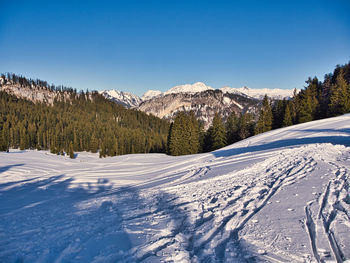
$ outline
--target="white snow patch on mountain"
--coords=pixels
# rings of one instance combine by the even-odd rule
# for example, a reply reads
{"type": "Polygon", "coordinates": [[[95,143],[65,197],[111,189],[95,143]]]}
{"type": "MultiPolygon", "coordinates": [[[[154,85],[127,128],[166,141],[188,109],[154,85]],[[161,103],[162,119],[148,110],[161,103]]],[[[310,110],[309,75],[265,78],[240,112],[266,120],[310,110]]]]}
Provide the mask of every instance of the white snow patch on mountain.
{"type": "Polygon", "coordinates": [[[76,159],[51,154],[45,151],[28,151],[12,150],[8,153],[0,152],[0,262],[252,262],[317,262],[350,260],[350,197],[349,193],[350,177],[350,114],[343,116],[306,123],[272,131],[255,136],[211,153],[174,157],[161,154],[136,154],[99,159],[97,154],[79,153],[76,159]]]}
{"type": "MultiPolygon", "coordinates": [[[[261,100],[266,95],[271,98],[276,99],[282,99],[286,98],[287,99],[292,98],[294,90],[295,89],[286,90],[288,89],[266,89],[268,88],[260,89],[252,89],[245,86],[240,88],[235,88],[227,87],[220,88],[220,90],[225,93],[231,93],[235,94],[242,95],[242,94],[248,96],[261,100]]],[[[297,90],[298,93],[301,90],[297,90]]]]}
{"type": "Polygon", "coordinates": [[[164,93],[165,95],[169,94],[178,93],[188,93],[193,94],[198,92],[202,92],[208,90],[214,90],[213,88],[201,82],[197,82],[193,84],[178,85],[170,89],[164,93]]]}
{"type": "Polygon", "coordinates": [[[138,106],[141,102],[142,101],[140,97],[132,93],[128,92],[121,91],[115,90],[111,89],[113,90],[100,91],[99,93],[103,95],[104,97],[122,105],[128,108],[134,107],[138,106]]]}
{"type": "Polygon", "coordinates": [[[159,90],[149,90],[141,97],[142,101],[144,101],[149,100],[155,97],[163,95],[163,94],[164,93],[159,90]]]}

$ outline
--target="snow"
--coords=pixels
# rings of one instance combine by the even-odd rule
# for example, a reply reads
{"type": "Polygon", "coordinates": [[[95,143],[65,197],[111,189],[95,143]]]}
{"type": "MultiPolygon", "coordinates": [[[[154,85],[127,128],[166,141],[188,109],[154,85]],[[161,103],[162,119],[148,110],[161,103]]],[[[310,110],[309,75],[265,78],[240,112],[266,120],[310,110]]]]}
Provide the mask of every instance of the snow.
{"type": "Polygon", "coordinates": [[[187,84],[176,86],[170,89],[164,93],[165,95],[169,94],[184,93],[188,93],[193,94],[198,92],[202,92],[208,90],[214,90],[213,88],[201,82],[197,82],[193,84],[187,84]]]}
{"type": "Polygon", "coordinates": [[[121,91],[115,90],[107,90],[98,92],[106,98],[127,107],[127,108],[136,107],[141,103],[142,99],[138,96],[132,93],[128,92],[121,91]]]}
{"type": "MultiPolygon", "coordinates": [[[[266,89],[268,88],[260,89],[252,89],[245,86],[240,88],[233,88],[229,87],[224,87],[219,89],[224,93],[231,93],[240,95],[244,95],[258,99],[262,99],[266,95],[271,98],[276,99],[281,99],[285,98],[288,99],[292,97],[293,95],[294,89],[266,89]]],[[[298,93],[301,90],[297,90],[298,93]]]]}
{"type": "Polygon", "coordinates": [[[151,99],[155,97],[157,97],[163,95],[163,94],[164,93],[159,90],[147,90],[149,91],[145,92],[143,96],[141,97],[142,101],[150,100],[151,99]]]}
{"type": "Polygon", "coordinates": [[[211,153],[174,157],[161,154],[137,154],[99,159],[97,154],[79,152],[76,159],[51,154],[45,151],[29,151],[12,150],[8,153],[0,153],[0,262],[252,262],[294,262],[341,261],[350,260],[350,198],[349,194],[350,150],[350,114],[342,116],[293,126],[260,134],[211,153]]]}

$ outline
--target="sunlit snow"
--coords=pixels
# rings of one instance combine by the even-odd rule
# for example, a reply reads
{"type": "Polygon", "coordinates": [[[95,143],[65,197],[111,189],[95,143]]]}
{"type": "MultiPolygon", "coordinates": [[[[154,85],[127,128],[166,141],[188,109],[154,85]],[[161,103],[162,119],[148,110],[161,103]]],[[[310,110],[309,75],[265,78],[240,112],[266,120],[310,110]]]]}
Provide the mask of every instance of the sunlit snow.
{"type": "Polygon", "coordinates": [[[0,262],[253,262],[312,262],[332,260],[340,262],[350,259],[350,198],[349,194],[350,152],[350,114],[342,116],[298,125],[261,134],[211,153],[174,157],[158,154],[137,154],[99,159],[97,154],[79,153],[76,159],[51,154],[45,151],[29,151],[12,150],[8,153],[0,153],[0,262]]]}

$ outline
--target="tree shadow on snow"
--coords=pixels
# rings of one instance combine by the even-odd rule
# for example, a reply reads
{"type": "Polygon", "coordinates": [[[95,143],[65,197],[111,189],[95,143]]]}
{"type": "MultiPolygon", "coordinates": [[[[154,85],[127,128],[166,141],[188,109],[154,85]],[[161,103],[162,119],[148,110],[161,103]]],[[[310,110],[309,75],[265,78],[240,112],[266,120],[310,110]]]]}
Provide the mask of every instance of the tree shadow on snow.
{"type": "MultiPolygon", "coordinates": [[[[93,261],[106,262],[160,262],[163,258],[163,252],[173,255],[176,251],[171,246],[178,240],[180,250],[186,250],[190,260],[198,258],[207,262],[221,262],[227,259],[225,254],[226,242],[217,246],[208,254],[207,246],[214,236],[207,240],[203,246],[195,247],[195,242],[200,236],[195,236],[196,230],[206,222],[200,220],[193,225],[190,219],[191,200],[179,202],[178,196],[161,191],[152,195],[140,195],[139,190],[133,187],[113,188],[110,182],[106,179],[101,178],[97,182],[86,187],[71,187],[73,179],[60,175],[41,180],[33,179],[14,182],[0,185],[0,262],[89,262],[93,261]],[[176,238],[178,236],[188,237],[184,244],[176,238]],[[159,237],[154,233],[166,233],[159,237]],[[154,243],[147,243],[148,239],[154,243]],[[149,239],[150,234],[153,238],[149,239]]],[[[254,262],[254,258],[248,248],[239,240],[236,232],[229,241],[235,246],[235,250],[239,251],[236,262],[254,262]]],[[[222,228],[217,234],[226,230],[222,228]]]]}
{"type": "Polygon", "coordinates": [[[111,189],[111,185],[106,179],[98,181],[97,187],[71,187],[72,179],[65,179],[64,174],[41,180],[16,182],[12,184],[0,184],[0,262],[89,262],[97,259],[104,262],[118,262],[131,257],[127,254],[132,246],[128,234],[122,229],[122,214],[117,205],[118,194],[105,196],[111,189]]]}
{"type": "Polygon", "coordinates": [[[7,172],[5,171],[9,170],[14,167],[22,166],[25,164],[15,164],[13,165],[9,165],[1,167],[0,168],[0,173],[7,172]]]}
{"type": "MultiPolygon", "coordinates": [[[[343,145],[349,148],[350,144],[350,136],[321,136],[317,137],[298,138],[292,139],[285,139],[254,146],[249,146],[236,148],[220,150],[211,153],[216,157],[225,157],[240,154],[251,152],[255,152],[262,151],[271,150],[283,147],[301,146],[301,145],[321,143],[330,143],[334,145],[343,145]]],[[[318,131],[320,130],[315,130],[318,131]]]]}

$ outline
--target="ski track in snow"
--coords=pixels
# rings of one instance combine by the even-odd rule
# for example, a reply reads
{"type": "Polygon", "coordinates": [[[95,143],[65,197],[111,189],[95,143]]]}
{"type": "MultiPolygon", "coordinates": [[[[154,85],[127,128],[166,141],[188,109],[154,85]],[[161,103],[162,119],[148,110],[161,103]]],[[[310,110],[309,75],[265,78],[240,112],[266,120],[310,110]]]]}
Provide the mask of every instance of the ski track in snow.
{"type": "Polygon", "coordinates": [[[261,134],[211,153],[177,157],[172,157],[159,154],[140,154],[101,159],[90,153],[79,153],[75,160],[45,152],[12,150],[8,153],[0,153],[0,262],[324,262],[328,261],[343,262],[350,260],[350,200],[349,191],[350,143],[350,114],[345,116],[298,125],[261,134]]]}

